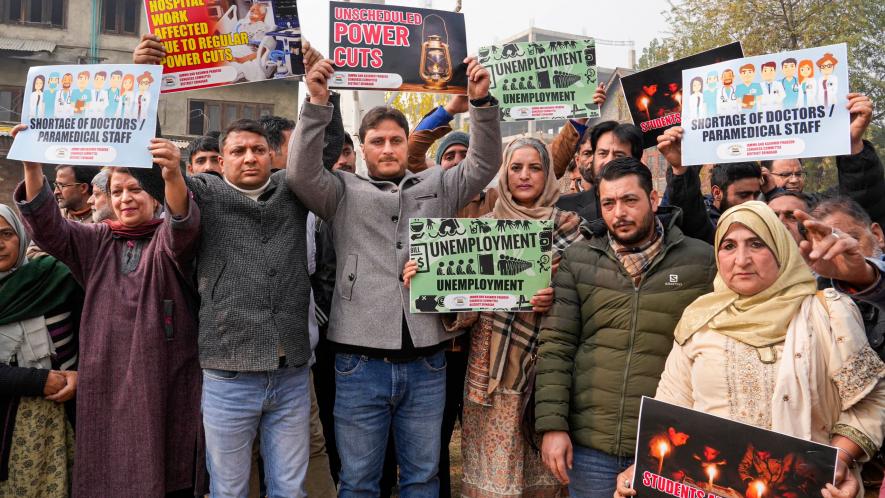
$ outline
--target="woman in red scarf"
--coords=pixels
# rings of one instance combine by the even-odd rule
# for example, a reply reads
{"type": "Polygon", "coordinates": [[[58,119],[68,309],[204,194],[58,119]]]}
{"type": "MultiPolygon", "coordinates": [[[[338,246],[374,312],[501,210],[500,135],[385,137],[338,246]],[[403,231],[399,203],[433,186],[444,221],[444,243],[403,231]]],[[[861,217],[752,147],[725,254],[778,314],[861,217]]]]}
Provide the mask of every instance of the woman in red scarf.
{"type": "Polygon", "coordinates": [[[150,147],[155,163],[162,167],[166,191],[165,217],[158,217],[159,205],[124,168],[114,168],[109,175],[108,188],[116,220],[90,226],[62,219],[38,164],[24,163],[25,180],[13,194],[28,233],[38,246],[67,265],[85,291],[80,337],[73,495],[77,497],[112,496],[164,497],[169,496],[193,496],[202,483],[194,482],[203,472],[200,410],[201,375],[197,355],[197,325],[192,308],[196,298],[192,275],[192,261],[199,242],[199,210],[188,198],[179,166],[180,152],[169,140],[154,139],[150,147]]]}

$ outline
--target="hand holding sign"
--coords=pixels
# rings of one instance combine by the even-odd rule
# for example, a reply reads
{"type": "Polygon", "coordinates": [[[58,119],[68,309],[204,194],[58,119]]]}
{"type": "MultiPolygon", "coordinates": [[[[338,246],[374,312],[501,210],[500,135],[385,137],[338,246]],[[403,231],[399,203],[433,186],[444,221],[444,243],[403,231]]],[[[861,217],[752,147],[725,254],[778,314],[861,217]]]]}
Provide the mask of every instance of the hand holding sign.
{"type": "Polygon", "coordinates": [[[159,38],[155,35],[148,33],[143,35],[141,40],[133,53],[133,64],[148,64],[157,65],[161,64],[163,59],[166,55],[166,50],[159,38]]]}
{"type": "Polygon", "coordinates": [[[467,57],[464,61],[467,66],[467,74],[468,84],[467,88],[469,100],[475,100],[484,98],[489,95],[490,79],[490,75],[487,69],[479,63],[476,57],[467,57]]]}
{"type": "Polygon", "coordinates": [[[872,119],[873,107],[872,100],[864,94],[856,93],[851,93],[847,95],[848,102],[846,106],[849,111],[850,115],[851,154],[859,154],[863,149],[863,143],[862,138],[872,119]]]}
{"type": "Polygon", "coordinates": [[[319,105],[327,105],[329,97],[329,80],[334,72],[332,61],[328,59],[324,59],[312,65],[305,79],[311,103],[319,105]]]}
{"type": "Polygon", "coordinates": [[[619,474],[617,478],[616,491],[614,497],[617,498],[625,498],[637,495],[636,490],[629,486],[633,479],[635,467],[635,465],[632,465],[623,472],[619,474]]]}
{"type": "Polygon", "coordinates": [[[403,284],[405,288],[410,288],[411,279],[418,273],[419,266],[417,261],[413,260],[409,260],[405,264],[403,272],[402,277],[403,284]]]}
{"type": "Polygon", "coordinates": [[[682,167],[681,158],[682,151],[681,144],[683,133],[683,128],[679,126],[666,129],[661,135],[656,138],[658,143],[657,147],[659,151],[665,158],[672,168],[674,175],[683,175],[686,171],[686,167],[682,167]]]}

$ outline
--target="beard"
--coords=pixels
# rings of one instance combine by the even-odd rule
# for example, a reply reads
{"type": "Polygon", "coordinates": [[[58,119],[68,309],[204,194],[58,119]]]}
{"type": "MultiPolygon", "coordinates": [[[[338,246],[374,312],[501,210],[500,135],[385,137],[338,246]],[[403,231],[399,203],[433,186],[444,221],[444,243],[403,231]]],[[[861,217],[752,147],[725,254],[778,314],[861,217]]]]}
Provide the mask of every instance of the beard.
{"type": "Polygon", "coordinates": [[[719,210],[720,214],[723,213],[733,206],[729,201],[727,197],[728,196],[723,196],[720,202],[719,210]]]}
{"type": "Polygon", "coordinates": [[[655,213],[649,210],[649,214],[637,224],[637,228],[632,234],[625,237],[620,237],[610,226],[609,230],[610,236],[619,244],[626,247],[633,247],[638,245],[648,239],[654,228],[655,218],[655,213]]]}

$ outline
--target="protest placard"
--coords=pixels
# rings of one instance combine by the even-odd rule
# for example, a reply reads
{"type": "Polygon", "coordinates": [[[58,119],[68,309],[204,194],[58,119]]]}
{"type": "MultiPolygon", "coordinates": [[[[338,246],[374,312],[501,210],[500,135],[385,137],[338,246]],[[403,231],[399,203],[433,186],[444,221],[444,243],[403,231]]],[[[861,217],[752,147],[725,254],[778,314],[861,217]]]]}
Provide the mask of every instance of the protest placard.
{"type": "MultiPolygon", "coordinates": [[[[682,84],[682,69],[692,68],[743,57],[743,51],[739,42],[730,44],[661,65],[623,77],[622,86],[633,122],[643,133],[643,143],[645,148],[657,146],[657,137],[669,128],[680,125],[681,119],[680,115],[683,97],[682,84]]],[[[713,99],[717,90],[717,80],[708,82],[708,95],[713,99]]]]}
{"type": "Polygon", "coordinates": [[[480,47],[477,60],[491,72],[490,92],[498,99],[502,121],[542,120],[598,117],[600,107],[592,102],[597,83],[595,44],[593,40],[569,40],[565,41],[523,42],[480,47]]]}
{"type": "Polygon", "coordinates": [[[682,125],[685,130],[682,143],[682,165],[815,157],[850,154],[850,116],[847,108],[848,80],[846,44],[839,44],[808,49],[738,59],[683,71],[683,83],[690,91],[685,100],[682,125]],[[721,81],[715,99],[706,97],[705,81],[718,77],[721,81]]]}
{"type": "Polygon", "coordinates": [[[330,5],[330,44],[329,55],[336,69],[330,83],[330,87],[369,90],[394,90],[418,92],[466,94],[466,66],[463,62],[467,55],[464,18],[460,13],[409,7],[332,1],[330,5]]]}
{"type": "Polygon", "coordinates": [[[411,313],[483,310],[531,311],[530,299],[539,290],[550,286],[553,221],[437,218],[412,218],[410,222],[410,259],[419,262],[418,274],[412,279],[410,289],[411,313]]]}
{"type": "Polygon", "coordinates": [[[262,0],[229,2],[218,0],[144,0],[148,25],[151,32],[162,39],[166,52],[163,62],[163,93],[290,77],[304,74],[301,31],[296,0],[262,0]]]}
{"type": "Polygon", "coordinates": [[[820,490],[834,481],[837,457],[836,448],[644,397],[641,402],[637,438],[635,471],[632,486],[641,497],[724,498],[765,498],[786,497],[803,498],[820,497],[820,490]]]}
{"type": "Polygon", "coordinates": [[[9,152],[9,158],[32,162],[75,165],[151,167],[152,157],[147,148],[156,131],[157,102],[159,97],[161,67],[154,65],[114,64],[36,66],[29,68],[21,118],[28,128],[17,136],[9,152]]]}

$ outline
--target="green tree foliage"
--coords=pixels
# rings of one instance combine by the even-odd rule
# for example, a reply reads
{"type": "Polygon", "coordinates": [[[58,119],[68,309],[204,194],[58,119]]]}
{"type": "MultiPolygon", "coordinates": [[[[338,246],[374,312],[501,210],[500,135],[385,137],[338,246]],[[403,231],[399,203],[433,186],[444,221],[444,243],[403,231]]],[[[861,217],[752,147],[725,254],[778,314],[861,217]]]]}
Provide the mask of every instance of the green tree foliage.
{"type": "MultiPolygon", "coordinates": [[[[640,67],[645,68],[736,41],[741,41],[745,55],[750,56],[838,43],[848,43],[850,90],[867,94],[874,102],[873,124],[866,135],[879,150],[885,150],[885,63],[881,55],[885,40],[885,2],[877,0],[748,0],[737,2],[730,0],[669,0],[670,8],[663,13],[670,25],[671,35],[661,40],[653,40],[640,59],[640,67]]],[[[806,167],[809,171],[809,187],[827,187],[835,183],[835,173],[832,169],[832,161],[815,160],[807,162],[806,167]]]]}

